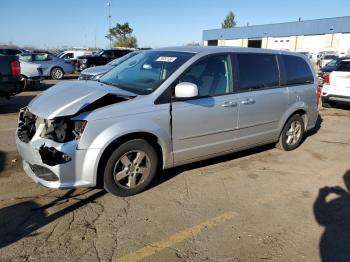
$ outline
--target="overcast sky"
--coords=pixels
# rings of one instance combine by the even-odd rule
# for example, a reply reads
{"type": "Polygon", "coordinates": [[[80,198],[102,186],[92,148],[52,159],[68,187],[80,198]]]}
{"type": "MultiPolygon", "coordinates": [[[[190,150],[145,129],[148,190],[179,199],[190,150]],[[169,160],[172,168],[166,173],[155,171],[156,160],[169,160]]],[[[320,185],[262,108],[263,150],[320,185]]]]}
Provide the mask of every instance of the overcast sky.
{"type": "Polygon", "coordinates": [[[103,48],[108,46],[108,40],[104,37],[108,30],[108,11],[107,2],[111,2],[112,24],[128,22],[134,30],[134,34],[138,40],[139,46],[144,47],[156,47],[181,45],[193,42],[201,42],[203,30],[208,29],[219,28],[223,19],[230,10],[234,11],[239,26],[273,23],[295,21],[301,16],[303,20],[350,15],[350,0],[317,1],[313,0],[290,0],[286,1],[276,0],[151,0],[130,0],[126,1],[114,0],[62,0],[58,1],[48,0],[0,0],[0,43],[7,43],[11,42],[18,45],[28,45],[40,48],[47,48],[67,46],[74,47],[94,47],[96,42],[97,47],[103,48]]]}

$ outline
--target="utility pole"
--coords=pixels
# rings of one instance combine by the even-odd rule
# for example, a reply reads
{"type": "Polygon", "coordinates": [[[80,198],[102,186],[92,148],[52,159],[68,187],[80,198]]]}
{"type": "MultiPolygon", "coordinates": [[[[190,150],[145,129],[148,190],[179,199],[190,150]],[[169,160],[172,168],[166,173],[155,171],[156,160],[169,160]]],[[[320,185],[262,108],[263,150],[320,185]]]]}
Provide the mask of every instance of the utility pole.
{"type": "MultiPolygon", "coordinates": [[[[107,4],[108,8],[108,12],[109,26],[109,31],[110,33],[111,25],[111,2],[108,2],[107,4]]],[[[110,48],[112,48],[112,40],[110,36],[109,38],[110,44],[110,48]]]]}
{"type": "Polygon", "coordinates": [[[96,51],[96,28],[94,31],[94,47],[96,51]]]}

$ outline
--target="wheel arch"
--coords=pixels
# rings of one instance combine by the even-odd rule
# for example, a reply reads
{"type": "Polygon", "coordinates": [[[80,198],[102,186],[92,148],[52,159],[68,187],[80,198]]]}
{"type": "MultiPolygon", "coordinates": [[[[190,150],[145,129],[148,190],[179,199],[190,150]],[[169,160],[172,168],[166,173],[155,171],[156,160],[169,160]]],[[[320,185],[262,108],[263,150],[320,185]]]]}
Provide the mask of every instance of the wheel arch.
{"type": "Polygon", "coordinates": [[[159,142],[159,138],[155,135],[149,132],[145,132],[141,131],[142,132],[134,132],[123,135],[115,139],[111,142],[108,145],[103,151],[98,161],[97,169],[96,174],[96,187],[103,187],[103,181],[104,167],[107,163],[108,157],[113,151],[117,147],[122,144],[133,139],[142,139],[148,142],[155,150],[157,154],[159,162],[159,166],[162,167],[164,159],[163,157],[164,151],[159,142]]]}
{"type": "Polygon", "coordinates": [[[301,116],[303,120],[304,124],[304,126],[305,130],[306,130],[308,123],[309,119],[308,121],[307,110],[303,107],[297,107],[299,108],[294,108],[286,112],[286,113],[284,116],[282,121],[280,123],[279,134],[278,138],[280,136],[282,131],[286,124],[292,116],[296,115],[297,114],[301,116]]]}

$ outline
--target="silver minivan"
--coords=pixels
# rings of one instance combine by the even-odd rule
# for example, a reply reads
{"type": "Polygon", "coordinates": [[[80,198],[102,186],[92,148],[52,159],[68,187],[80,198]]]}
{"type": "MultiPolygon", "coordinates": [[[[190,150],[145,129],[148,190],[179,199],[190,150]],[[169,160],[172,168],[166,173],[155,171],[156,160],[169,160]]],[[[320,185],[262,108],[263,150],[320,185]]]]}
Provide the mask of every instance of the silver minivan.
{"type": "Polygon", "coordinates": [[[212,47],[177,47],[150,50],[140,53],[122,63],[107,73],[97,81],[72,81],[59,83],[38,96],[25,108],[20,110],[17,134],[17,148],[23,159],[24,171],[35,181],[49,188],[69,188],[102,186],[111,193],[118,196],[129,196],[143,191],[150,183],[160,168],[165,169],[269,143],[276,143],[279,148],[286,151],[293,150],[299,146],[306,132],[314,127],[318,116],[316,92],[317,83],[313,69],[308,59],[303,55],[289,52],[246,48],[212,47]]]}

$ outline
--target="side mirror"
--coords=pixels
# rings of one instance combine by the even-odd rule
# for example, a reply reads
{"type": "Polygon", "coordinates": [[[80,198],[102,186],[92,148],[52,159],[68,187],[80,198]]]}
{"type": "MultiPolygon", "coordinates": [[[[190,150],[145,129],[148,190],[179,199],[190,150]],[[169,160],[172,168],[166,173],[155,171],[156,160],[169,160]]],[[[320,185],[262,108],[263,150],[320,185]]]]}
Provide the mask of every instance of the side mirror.
{"type": "Polygon", "coordinates": [[[175,97],[178,98],[190,98],[197,97],[198,95],[198,89],[197,85],[189,82],[183,82],[176,85],[175,90],[175,97]]]}

